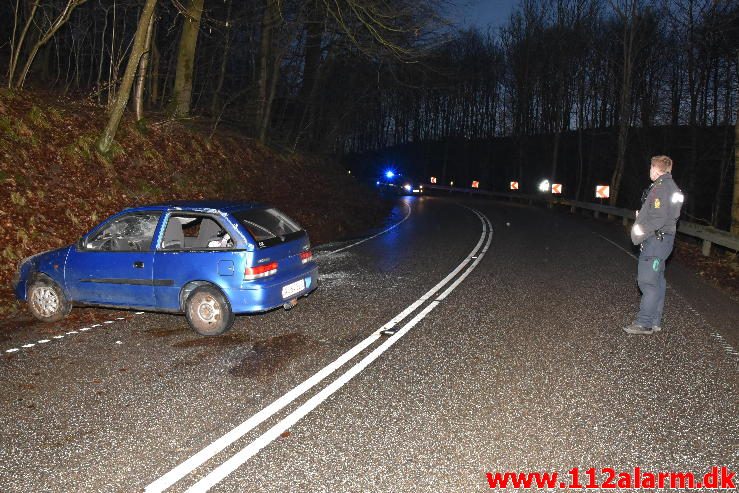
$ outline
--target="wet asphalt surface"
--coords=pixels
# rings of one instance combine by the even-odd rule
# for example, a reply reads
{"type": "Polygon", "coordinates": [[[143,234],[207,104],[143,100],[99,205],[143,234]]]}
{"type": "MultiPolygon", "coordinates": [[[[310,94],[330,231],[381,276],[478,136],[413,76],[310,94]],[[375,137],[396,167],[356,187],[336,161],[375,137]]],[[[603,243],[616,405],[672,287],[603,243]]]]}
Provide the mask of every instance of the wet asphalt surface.
{"type": "MultiPolygon", "coordinates": [[[[336,254],[329,253],[353,242],[324,245],[314,250],[321,273],[321,287],[291,310],[239,317],[228,335],[206,339],[191,332],[182,316],[106,310],[79,310],[82,316],[49,326],[30,323],[0,341],[0,492],[73,492],[143,491],[145,487],[300,384],[377,330],[429,290],[463,262],[483,236],[483,222],[460,202],[483,213],[493,225],[489,250],[463,281],[387,350],[336,392],[212,488],[219,492],[487,491],[486,471],[567,471],[574,467],[706,472],[713,465],[739,468],[739,344],[739,305],[677,265],[667,266],[668,291],[663,332],[653,336],[628,336],[620,330],[637,312],[636,263],[623,227],[577,214],[497,202],[427,197],[412,199],[410,217],[389,232],[336,254]]],[[[344,373],[347,369],[389,339],[383,336],[337,371],[165,491],[185,491],[344,373]]],[[[389,224],[404,218],[406,209],[400,204],[389,224]]],[[[436,294],[405,319],[404,325],[436,298],[436,294]]]]}

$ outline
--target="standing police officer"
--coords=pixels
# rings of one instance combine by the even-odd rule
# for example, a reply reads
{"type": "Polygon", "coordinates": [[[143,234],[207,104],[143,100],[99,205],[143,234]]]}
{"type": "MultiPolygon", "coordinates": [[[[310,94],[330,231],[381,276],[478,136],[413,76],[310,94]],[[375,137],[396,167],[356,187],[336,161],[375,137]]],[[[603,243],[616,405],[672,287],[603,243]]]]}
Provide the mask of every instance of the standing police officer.
{"type": "Polygon", "coordinates": [[[672,252],[676,230],[676,225],[684,199],[683,195],[673,180],[671,173],[672,169],[672,160],[666,156],[656,156],[651,159],[650,178],[653,182],[642,198],[643,203],[631,232],[631,239],[634,245],[640,245],[640,253],[638,265],[638,284],[642,294],[640,309],[635,321],[623,329],[630,334],[652,334],[661,330],[661,320],[663,312],[666,283],[664,275],[666,260],[672,252]]]}

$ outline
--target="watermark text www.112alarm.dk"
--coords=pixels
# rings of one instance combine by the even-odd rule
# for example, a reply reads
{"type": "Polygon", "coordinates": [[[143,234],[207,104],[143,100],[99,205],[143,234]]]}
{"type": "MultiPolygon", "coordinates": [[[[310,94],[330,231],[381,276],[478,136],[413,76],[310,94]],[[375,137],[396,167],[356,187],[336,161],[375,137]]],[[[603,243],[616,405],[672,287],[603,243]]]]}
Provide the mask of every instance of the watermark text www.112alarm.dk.
{"type": "Polygon", "coordinates": [[[570,469],[565,475],[554,472],[486,472],[488,484],[491,489],[515,488],[560,489],[712,489],[720,490],[736,489],[735,472],[725,466],[715,466],[703,475],[687,472],[643,471],[639,466],[627,471],[620,471],[607,467],[597,469],[592,467],[582,471],[577,467],[570,469]]]}

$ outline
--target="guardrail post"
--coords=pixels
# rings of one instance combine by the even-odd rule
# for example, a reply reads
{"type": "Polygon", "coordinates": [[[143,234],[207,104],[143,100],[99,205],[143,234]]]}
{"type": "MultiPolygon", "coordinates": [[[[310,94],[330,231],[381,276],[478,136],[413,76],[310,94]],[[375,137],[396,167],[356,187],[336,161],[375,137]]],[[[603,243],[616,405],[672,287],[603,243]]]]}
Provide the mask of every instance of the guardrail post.
{"type": "Polygon", "coordinates": [[[570,208],[570,213],[575,213],[576,211],[576,207],[573,205],[571,205],[570,208]]]}
{"type": "Polygon", "coordinates": [[[704,239],[702,243],[702,254],[705,256],[710,256],[711,249],[712,245],[712,242],[704,239]]]}
{"type": "Polygon", "coordinates": [[[594,216],[597,220],[600,216],[600,215],[599,211],[595,210],[597,211],[594,211],[594,216]]]}

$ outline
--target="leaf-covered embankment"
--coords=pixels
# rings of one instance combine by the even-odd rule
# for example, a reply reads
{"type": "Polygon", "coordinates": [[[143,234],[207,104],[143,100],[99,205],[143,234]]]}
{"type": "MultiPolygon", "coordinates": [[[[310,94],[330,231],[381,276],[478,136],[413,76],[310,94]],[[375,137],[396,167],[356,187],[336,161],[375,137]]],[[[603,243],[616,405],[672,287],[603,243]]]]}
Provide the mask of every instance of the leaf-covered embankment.
{"type": "Polygon", "coordinates": [[[141,127],[127,119],[117,133],[117,142],[110,156],[103,157],[94,152],[94,144],[105,121],[105,109],[98,106],[75,101],[60,101],[37,94],[0,92],[0,303],[0,316],[17,310],[10,288],[18,261],[29,255],[71,243],[105,217],[125,207],[176,199],[220,199],[254,201],[275,205],[300,222],[310,232],[313,243],[320,243],[350,235],[379,224],[388,212],[388,205],[371,191],[361,187],[336,163],[295,154],[281,154],[240,136],[221,133],[211,137],[172,121],[141,127]]]}

